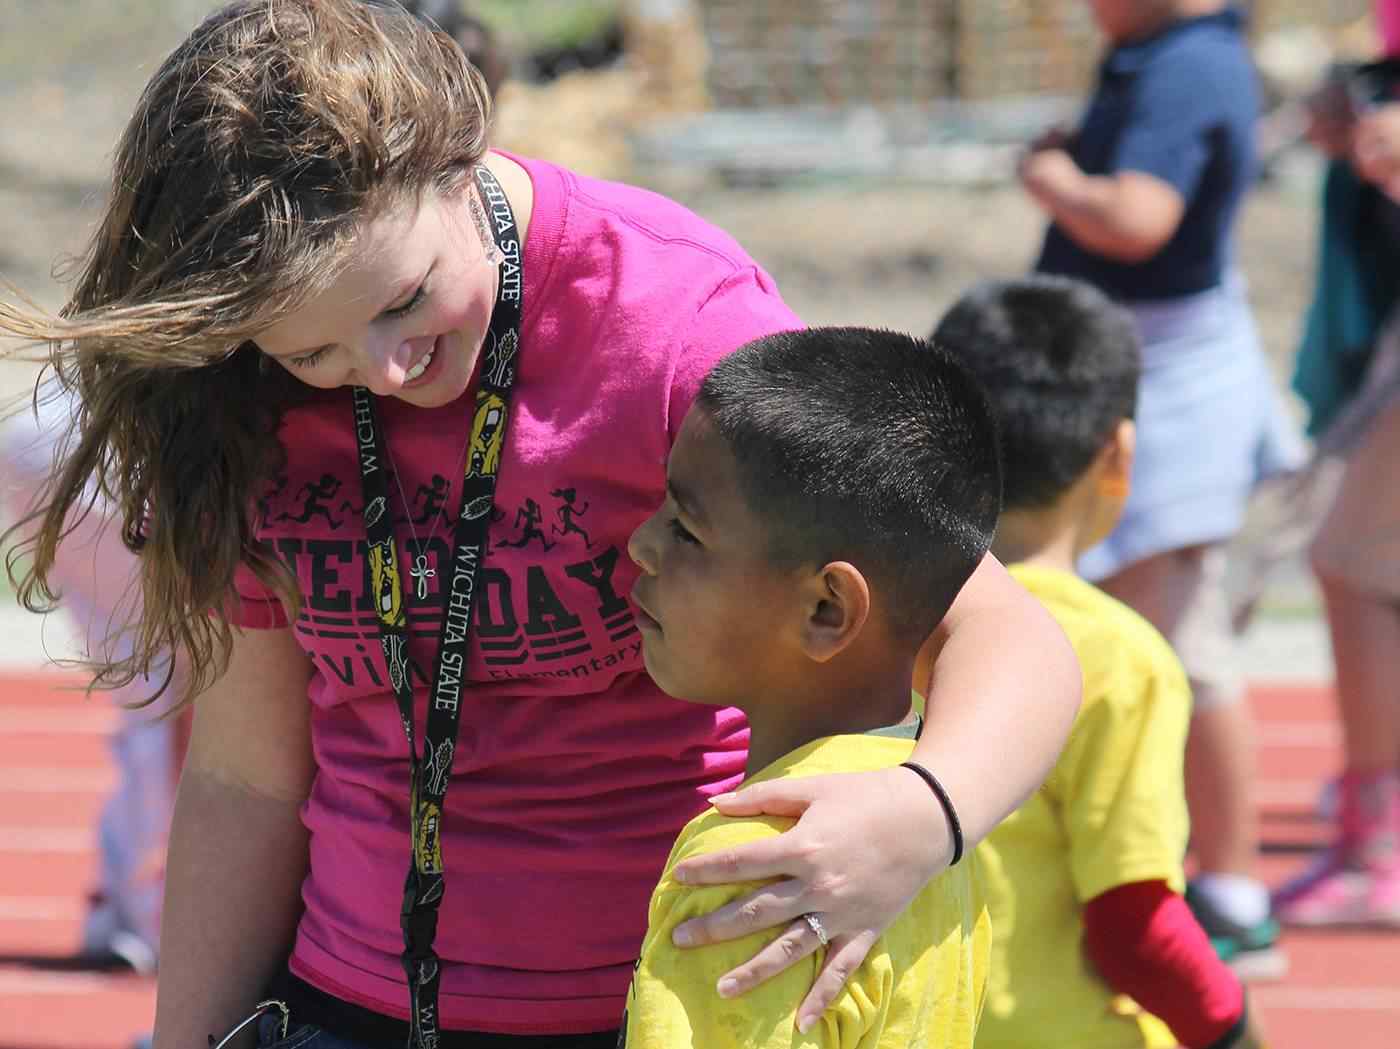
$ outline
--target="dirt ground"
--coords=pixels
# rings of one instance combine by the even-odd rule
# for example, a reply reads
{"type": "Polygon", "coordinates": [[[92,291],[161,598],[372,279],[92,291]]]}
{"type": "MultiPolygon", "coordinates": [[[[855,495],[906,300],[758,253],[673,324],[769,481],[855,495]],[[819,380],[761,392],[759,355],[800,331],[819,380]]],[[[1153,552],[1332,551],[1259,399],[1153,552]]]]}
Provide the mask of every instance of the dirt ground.
{"type": "MultiPolygon", "coordinates": [[[[810,322],[872,323],[925,333],[944,306],[975,278],[1021,272],[1033,257],[1043,228],[1040,217],[1014,185],[964,191],[945,187],[846,183],[796,189],[740,190],[665,184],[653,173],[637,171],[636,179],[672,193],[733,234],[774,274],[791,305],[810,322]]],[[[105,171],[110,152],[141,85],[182,31],[210,4],[196,0],[68,0],[60,6],[36,0],[8,0],[20,10],[0,43],[0,275],[50,308],[62,304],[63,288],[52,277],[65,258],[81,251],[105,192],[105,171]]],[[[1282,376],[1288,365],[1312,269],[1315,168],[1301,158],[1282,179],[1255,192],[1241,225],[1239,254],[1253,291],[1265,339],[1282,376]]],[[[12,362],[0,364],[0,391],[26,384],[32,369],[12,362]]]]}

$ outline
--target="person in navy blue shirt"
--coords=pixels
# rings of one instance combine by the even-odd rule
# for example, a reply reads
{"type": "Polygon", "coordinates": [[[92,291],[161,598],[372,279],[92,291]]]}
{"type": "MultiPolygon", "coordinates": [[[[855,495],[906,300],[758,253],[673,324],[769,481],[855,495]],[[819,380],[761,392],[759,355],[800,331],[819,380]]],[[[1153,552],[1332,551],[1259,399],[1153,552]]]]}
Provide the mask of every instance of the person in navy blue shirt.
{"type": "MultiPolygon", "coordinates": [[[[1259,106],[1254,74],[1242,36],[1242,15],[1229,7],[1215,14],[1178,20],[1140,40],[1130,37],[1112,48],[1102,65],[1098,88],[1067,151],[1038,150],[1025,163],[1025,186],[1053,218],[1037,269],[1080,278],[1123,300],[1173,299],[1219,287],[1226,273],[1229,232],[1255,171],[1254,135],[1259,106]]],[[[1114,38],[1115,12],[1189,5],[1100,0],[1093,4],[1108,34],[1114,38]]]]}
{"type": "Polygon", "coordinates": [[[1024,188],[1051,219],[1036,269],[1090,281],[1129,309],[1137,324],[1145,358],[1138,405],[1138,444],[1129,502],[1116,532],[1082,559],[1081,572],[1142,613],[1172,642],[1190,675],[1195,701],[1185,767],[1194,846],[1200,872],[1186,894],[1221,954],[1245,975],[1275,975],[1282,967],[1267,889],[1253,877],[1258,842],[1252,795],[1252,725],[1232,653],[1233,637],[1224,579],[1224,544],[1240,529],[1250,492],[1265,475],[1298,465],[1302,453],[1269,374],[1231,248],[1232,230],[1256,171],[1254,142],[1259,100],[1241,12],[1223,0],[1089,0],[1109,44],[1093,95],[1076,131],[1052,130],[1029,148],[1019,171],[1024,188]]]}

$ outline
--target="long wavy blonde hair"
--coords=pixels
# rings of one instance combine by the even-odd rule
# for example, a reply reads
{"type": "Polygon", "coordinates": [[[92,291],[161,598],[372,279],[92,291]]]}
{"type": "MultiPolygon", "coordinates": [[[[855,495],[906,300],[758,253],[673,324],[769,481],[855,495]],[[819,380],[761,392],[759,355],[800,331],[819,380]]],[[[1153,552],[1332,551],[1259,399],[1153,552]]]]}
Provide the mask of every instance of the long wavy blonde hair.
{"type": "Polygon", "coordinates": [[[180,699],[188,701],[226,669],[233,632],[218,612],[230,601],[235,568],[246,563],[294,615],[301,603],[294,578],[255,538],[255,498],[281,462],[276,426],[300,385],[251,345],[255,334],[334,280],[350,253],[359,224],[425,191],[456,192],[485,153],[490,104],[483,81],[449,37],[433,31],[397,5],[359,0],[235,0],[207,18],[165,61],[146,88],[119,142],[106,212],[79,266],[72,296],[57,318],[20,302],[0,303],[0,334],[44,344],[49,377],[77,403],[72,429],[58,444],[54,471],[35,514],[11,531],[7,571],[26,607],[41,611],[55,601],[50,576],[59,544],[100,497],[112,503],[125,545],[140,555],[141,602],[127,627],[131,657],[92,663],[94,688],[115,688],[156,672],[159,694],[169,688],[171,655],[183,664],[180,699]]]}

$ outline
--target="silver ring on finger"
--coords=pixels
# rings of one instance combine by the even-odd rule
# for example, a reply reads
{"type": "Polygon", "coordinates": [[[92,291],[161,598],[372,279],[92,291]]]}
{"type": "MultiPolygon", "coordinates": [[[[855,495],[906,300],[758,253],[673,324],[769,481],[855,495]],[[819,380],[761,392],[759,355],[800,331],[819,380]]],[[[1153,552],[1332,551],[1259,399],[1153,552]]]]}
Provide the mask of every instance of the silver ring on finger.
{"type": "Polygon", "coordinates": [[[803,919],[815,934],[819,941],[820,945],[824,948],[829,945],[829,937],[824,927],[818,914],[814,912],[808,912],[802,915],[803,919]]]}

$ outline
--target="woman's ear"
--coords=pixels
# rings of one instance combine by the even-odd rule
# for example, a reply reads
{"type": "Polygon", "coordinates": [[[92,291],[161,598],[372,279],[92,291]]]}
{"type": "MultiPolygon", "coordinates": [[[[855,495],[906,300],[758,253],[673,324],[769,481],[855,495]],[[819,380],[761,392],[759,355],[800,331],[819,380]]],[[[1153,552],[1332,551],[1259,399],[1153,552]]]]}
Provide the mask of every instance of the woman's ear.
{"type": "Polygon", "coordinates": [[[851,563],[839,561],[826,564],[821,571],[811,577],[810,584],[812,590],[801,635],[801,646],[805,655],[817,662],[826,662],[847,648],[865,627],[871,613],[871,598],[869,586],[863,575],[851,563]]]}

